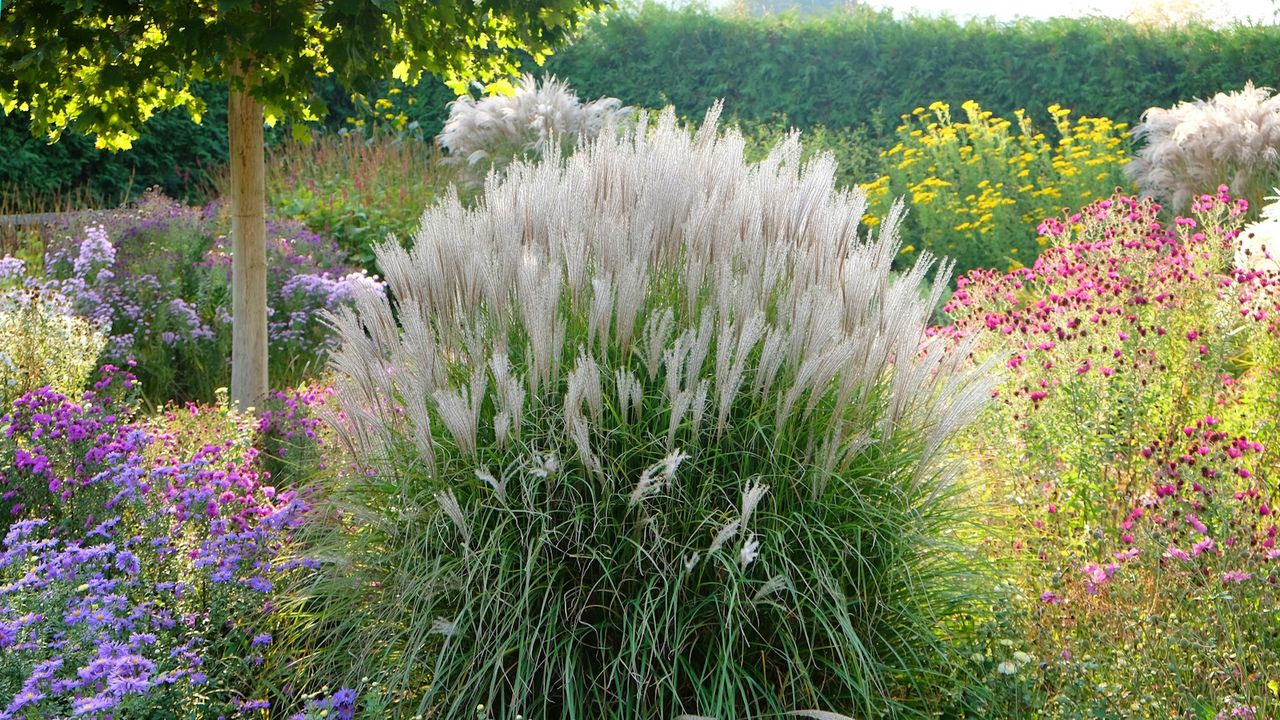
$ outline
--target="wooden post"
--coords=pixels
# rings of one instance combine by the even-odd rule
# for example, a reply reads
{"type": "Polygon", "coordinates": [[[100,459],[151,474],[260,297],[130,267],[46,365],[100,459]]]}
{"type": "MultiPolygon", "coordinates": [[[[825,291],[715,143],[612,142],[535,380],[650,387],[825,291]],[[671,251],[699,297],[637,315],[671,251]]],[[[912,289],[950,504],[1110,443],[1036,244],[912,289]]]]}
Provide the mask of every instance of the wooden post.
{"type": "Polygon", "coordinates": [[[232,356],[231,399],[234,406],[243,411],[251,407],[259,407],[268,389],[268,368],[266,280],[264,118],[262,105],[244,89],[238,89],[233,85],[229,94],[228,116],[231,186],[232,242],[232,356]]]}

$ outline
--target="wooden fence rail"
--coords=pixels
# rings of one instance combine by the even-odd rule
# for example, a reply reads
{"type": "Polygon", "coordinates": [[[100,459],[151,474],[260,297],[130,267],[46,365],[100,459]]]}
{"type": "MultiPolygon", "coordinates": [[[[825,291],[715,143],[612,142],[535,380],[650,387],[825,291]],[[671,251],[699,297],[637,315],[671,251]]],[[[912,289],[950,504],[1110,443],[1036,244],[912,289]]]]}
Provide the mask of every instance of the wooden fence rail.
{"type": "Polygon", "coordinates": [[[43,244],[48,238],[46,233],[49,229],[74,220],[82,211],[29,213],[5,215],[0,215],[0,256],[17,253],[25,242],[30,249],[32,242],[43,244]]]}
{"type": "Polygon", "coordinates": [[[79,211],[35,213],[6,215],[0,216],[0,227],[21,227],[54,225],[72,219],[79,214],[79,211]]]}

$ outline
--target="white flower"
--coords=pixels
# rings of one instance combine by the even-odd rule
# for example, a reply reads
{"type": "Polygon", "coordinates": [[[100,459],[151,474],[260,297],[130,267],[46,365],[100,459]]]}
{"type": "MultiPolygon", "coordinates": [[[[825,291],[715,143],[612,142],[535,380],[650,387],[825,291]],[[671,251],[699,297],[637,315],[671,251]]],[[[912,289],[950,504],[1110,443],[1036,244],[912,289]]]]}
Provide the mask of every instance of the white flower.
{"type": "Polygon", "coordinates": [[[1235,265],[1239,270],[1280,271],[1280,198],[1270,197],[1272,201],[1262,211],[1262,219],[1244,227],[1236,242],[1235,265]]]}
{"type": "Polygon", "coordinates": [[[759,555],[760,542],[757,535],[753,534],[744,542],[740,552],[740,566],[744,569],[754,561],[759,555]]]}
{"type": "Polygon", "coordinates": [[[444,490],[436,493],[435,498],[441,510],[445,512],[463,537],[464,544],[470,542],[470,531],[458,501],[452,490],[444,490]]]}
{"type": "Polygon", "coordinates": [[[506,500],[505,485],[505,480],[499,480],[488,471],[486,467],[475,471],[475,476],[490,486],[498,497],[504,501],[506,500]]]}
{"type": "Polygon", "coordinates": [[[671,480],[680,464],[689,456],[677,449],[644,471],[641,475],[630,497],[629,504],[634,506],[650,495],[660,490],[671,480]]]}
{"type": "Polygon", "coordinates": [[[997,668],[998,672],[1005,675],[1015,675],[1018,671],[1018,665],[1012,661],[1007,660],[1000,663],[997,668]]]}
{"type": "Polygon", "coordinates": [[[738,521],[734,521],[721,528],[713,540],[712,544],[708,549],[709,554],[714,553],[718,550],[733,537],[737,534],[740,526],[738,521]]]}
{"type": "Polygon", "coordinates": [[[544,479],[558,472],[559,466],[559,462],[555,455],[549,454],[544,456],[538,455],[534,455],[534,461],[529,470],[530,474],[539,478],[544,479]]]}
{"type": "Polygon", "coordinates": [[[431,632],[447,637],[454,637],[458,631],[458,627],[456,622],[443,618],[438,617],[433,622],[431,628],[431,632]]]}
{"type": "Polygon", "coordinates": [[[747,485],[743,492],[740,524],[743,528],[747,527],[750,518],[754,510],[762,498],[769,491],[769,486],[757,481],[753,481],[747,485]]]}
{"type": "Polygon", "coordinates": [[[1021,651],[1017,651],[1013,653],[1013,659],[1020,665],[1024,665],[1029,663],[1033,660],[1032,656],[1025,652],[1021,651]]]}

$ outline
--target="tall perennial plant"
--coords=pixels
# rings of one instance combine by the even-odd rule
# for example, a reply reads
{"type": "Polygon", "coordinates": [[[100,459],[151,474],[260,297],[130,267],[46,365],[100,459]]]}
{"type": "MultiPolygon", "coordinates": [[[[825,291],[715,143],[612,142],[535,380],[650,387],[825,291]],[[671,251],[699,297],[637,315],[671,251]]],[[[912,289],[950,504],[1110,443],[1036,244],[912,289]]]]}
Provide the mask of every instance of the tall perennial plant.
{"type": "Polygon", "coordinates": [[[378,249],[390,296],[358,290],[354,307],[332,317],[342,342],[335,354],[337,429],[361,472],[339,474],[330,494],[332,570],[303,606],[314,614],[305,666],[334,677],[373,677],[416,698],[408,709],[460,717],[482,706],[495,717],[750,717],[797,711],[817,717],[926,713],[940,701],[937,684],[950,681],[957,665],[940,629],[960,633],[969,566],[950,547],[963,515],[944,452],[950,438],[974,417],[992,392],[986,370],[970,368],[967,349],[924,336],[933,304],[920,291],[932,259],[893,277],[901,207],[888,214],[874,237],[858,230],[866,200],[860,190],[836,190],[829,154],[804,163],[794,135],[758,164],[746,163],[742,136],[716,128],[717,108],[695,134],[678,126],[671,112],[585,146],[565,160],[513,165],[472,211],[453,201],[428,211],[411,251],[390,243],[378,249]]]}

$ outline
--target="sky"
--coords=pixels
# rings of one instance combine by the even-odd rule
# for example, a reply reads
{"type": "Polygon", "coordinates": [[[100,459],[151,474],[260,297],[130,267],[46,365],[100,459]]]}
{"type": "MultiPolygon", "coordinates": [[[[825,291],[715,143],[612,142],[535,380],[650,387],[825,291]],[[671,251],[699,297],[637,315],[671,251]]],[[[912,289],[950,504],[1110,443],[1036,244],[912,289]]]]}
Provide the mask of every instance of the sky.
{"type": "MultiPolygon", "coordinates": [[[[1158,18],[1183,14],[1189,10],[1206,19],[1224,24],[1259,21],[1270,23],[1279,20],[1280,0],[861,0],[872,6],[892,9],[897,15],[913,11],[928,15],[947,14],[962,20],[977,16],[1006,21],[1019,17],[1044,18],[1059,16],[1076,17],[1087,15],[1105,15],[1119,17],[1138,15],[1150,18],[1158,18]]],[[[707,0],[711,6],[731,5],[736,0],[707,0]]],[[[664,0],[670,4],[681,5],[683,0],[664,0]]]]}
{"type": "Polygon", "coordinates": [[[1160,5],[1178,7],[1197,6],[1205,18],[1228,20],[1270,20],[1274,18],[1277,6],[1270,0],[1225,0],[1197,2],[1193,0],[1149,0],[1137,2],[1130,0],[1041,0],[1028,2],[1024,0],[870,0],[870,5],[890,8],[897,12],[904,12],[913,8],[924,14],[948,13],[960,19],[975,16],[993,16],[1001,20],[1009,20],[1017,16],[1043,18],[1054,16],[1104,15],[1125,16],[1133,10],[1135,5],[1154,11],[1160,5]]]}

